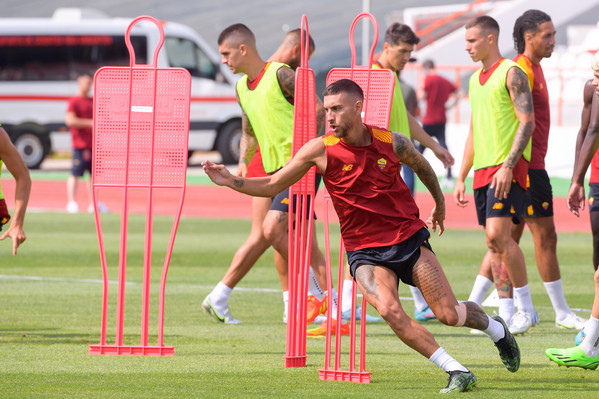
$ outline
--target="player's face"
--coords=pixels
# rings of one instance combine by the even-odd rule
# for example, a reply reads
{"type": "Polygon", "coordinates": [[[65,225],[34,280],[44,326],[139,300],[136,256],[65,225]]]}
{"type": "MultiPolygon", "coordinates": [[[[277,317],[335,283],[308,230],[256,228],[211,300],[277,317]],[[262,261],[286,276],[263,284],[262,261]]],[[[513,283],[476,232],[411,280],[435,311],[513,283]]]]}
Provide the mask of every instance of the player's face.
{"type": "Polygon", "coordinates": [[[93,83],[93,79],[91,76],[87,75],[82,75],[77,78],[77,81],[81,91],[88,94],[91,89],[93,83]]]}
{"type": "Polygon", "coordinates": [[[225,40],[219,47],[219,51],[221,55],[221,60],[222,64],[226,64],[230,68],[233,73],[238,73],[242,60],[242,50],[243,45],[235,46],[225,40]]]}
{"type": "Polygon", "coordinates": [[[400,41],[398,45],[393,45],[386,42],[384,44],[384,49],[386,52],[388,62],[391,67],[394,71],[400,71],[404,69],[405,66],[409,61],[413,50],[415,45],[400,41]]]}
{"type": "Polygon", "coordinates": [[[335,137],[342,138],[346,136],[353,125],[360,121],[361,101],[357,100],[351,96],[345,93],[340,93],[338,94],[325,96],[323,103],[326,114],[327,121],[335,137]]]}
{"type": "Polygon", "coordinates": [[[539,30],[527,38],[527,45],[535,56],[539,58],[547,58],[551,56],[555,45],[555,37],[556,31],[552,22],[550,20],[539,25],[539,30]]]}
{"type": "Polygon", "coordinates": [[[488,53],[489,45],[489,35],[484,35],[482,31],[477,25],[466,30],[465,38],[466,42],[466,46],[465,48],[474,62],[482,61],[488,53]]]}

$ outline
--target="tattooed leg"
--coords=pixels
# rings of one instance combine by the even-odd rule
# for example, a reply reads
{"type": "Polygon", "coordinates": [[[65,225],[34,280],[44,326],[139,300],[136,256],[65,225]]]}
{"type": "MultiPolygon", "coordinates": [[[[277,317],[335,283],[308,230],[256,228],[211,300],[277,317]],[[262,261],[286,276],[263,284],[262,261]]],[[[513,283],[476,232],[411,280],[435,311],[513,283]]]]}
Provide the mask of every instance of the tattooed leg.
{"type": "Polygon", "coordinates": [[[356,270],[355,275],[358,286],[370,305],[376,309],[389,325],[401,341],[424,356],[429,358],[439,347],[432,334],[421,325],[409,317],[402,308],[399,298],[397,288],[397,277],[395,273],[389,269],[381,266],[361,265],[356,270]]]}
{"type": "Polygon", "coordinates": [[[506,268],[498,256],[491,255],[491,268],[495,284],[498,294],[499,298],[513,298],[513,287],[506,268]]]}
{"type": "Polygon", "coordinates": [[[437,259],[433,253],[425,247],[421,247],[421,256],[417,262],[413,269],[413,280],[416,285],[422,292],[429,305],[439,320],[446,325],[457,326],[463,326],[483,330],[488,327],[488,320],[487,315],[475,302],[464,302],[458,305],[458,303],[443,271],[437,259]]]}
{"type": "Polygon", "coordinates": [[[414,285],[419,288],[432,311],[443,324],[452,325],[456,325],[459,319],[456,309],[458,303],[438,260],[432,251],[422,245],[420,257],[412,269],[412,277],[414,285]]]}

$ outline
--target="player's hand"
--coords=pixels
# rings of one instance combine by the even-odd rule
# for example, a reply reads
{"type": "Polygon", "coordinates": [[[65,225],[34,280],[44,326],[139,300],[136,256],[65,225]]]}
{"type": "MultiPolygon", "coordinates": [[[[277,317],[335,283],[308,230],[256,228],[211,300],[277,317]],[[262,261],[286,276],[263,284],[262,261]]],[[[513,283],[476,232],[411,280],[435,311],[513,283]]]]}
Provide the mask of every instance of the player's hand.
{"type": "Polygon", "coordinates": [[[453,157],[448,150],[440,146],[439,147],[435,153],[435,155],[443,164],[446,169],[449,168],[454,165],[455,161],[453,157]]]}
{"type": "Polygon", "coordinates": [[[445,210],[444,206],[438,206],[440,207],[435,206],[431,212],[431,216],[427,219],[426,224],[431,228],[433,232],[437,232],[437,225],[439,229],[438,236],[441,236],[444,231],[444,226],[445,210]]]}
{"type": "Polygon", "coordinates": [[[459,179],[456,179],[453,195],[456,205],[463,208],[466,207],[469,202],[469,201],[465,199],[465,182],[459,179]]]}
{"type": "Polygon", "coordinates": [[[248,172],[248,167],[246,163],[242,161],[240,162],[239,162],[236,174],[236,176],[241,177],[246,177],[248,172]]]}
{"type": "Polygon", "coordinates": [[[578,217],[580,216],[580,211],[584,210],[585,202],[585,193],[584,186],[578,183],[573,182],[570,188],[569,193],[567,199],[567,206],[571,213],[578,217]]]}
{"type": "Polygon", "coordinates": [[[212,181],[216,184],[222,186],[226,186],[231,179],[232,175],[224,165],[216,164],[212,163],[212,162],[207,160],[207,161],[202,162],[202,166],[205,172],[212,181]]]}
{"type": "Polygon", "coordinates": [[[495,188],[495,198],[502,200],[507,198],[509,194],[512,185],[513,173],[511,169],[502,167],[494,174],[491,184],[491,188],[495,188]]]}
{"type": "Polygon", "coordinates": [[[0,236],[0,241],[5,239],[9,237],[12,239],[13,245],[13,256],[17,256],[17,248],[26,240],[26,236],[23,230],[20,226],[15,226],[11,224],[9,228],[5,233],[0,236]]]}

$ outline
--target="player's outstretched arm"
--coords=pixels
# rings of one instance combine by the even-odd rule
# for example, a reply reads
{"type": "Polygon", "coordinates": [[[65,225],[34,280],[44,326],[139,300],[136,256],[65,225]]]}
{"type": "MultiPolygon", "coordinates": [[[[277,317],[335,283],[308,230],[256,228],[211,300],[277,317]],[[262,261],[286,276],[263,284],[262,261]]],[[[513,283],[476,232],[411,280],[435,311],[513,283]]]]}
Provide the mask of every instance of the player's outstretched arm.
{"type": "Polygon", "coordinates": [[[316,165],[320,167],[322,171],[326,165],[326,156],[322,139],[316,138],[305,144],[291,160],[284,167],[274,174],[266,177],[246,178],[232,175],[224,165],[218,165],[206,160],[202,164],[204,170],[208,176],[215,184],[228,187],[240,192],[253,196],[266,197],[273,197],[298,181],[305,175],[312,166],[316,165]]]}
{"type": "Polygon", "coordinates": [[[439,226],[439,236],[443,233],[444,229],[445,209],[445,202],[443,194],[439,184],[437,176],[427,160],[416,150],[411,141],[405,135],[398,133],[393,133],[393,146],[394,152],[400,162],[405,164],[413,170],[431,194],[435,202],[435,205],[427,222],[434,232],[439,226]]]}
{"type": "Polygon", "coordinates": [[[534,113],[532,96],[527,75],[520,68],[514,67],[507,72],[507,87],[511,97],[515,113],[520,123],[516,132],[512,146],[507,158],[504,162],[502,166],[493,177],[491,187],[495,188],[495,194],[496,198],[503,199],[507,198],[511,187],[513,175],[513,169],[521,157],[531,138],[534,127],[534,113]]]}
{"type": "Polygon", "coordinates": [[[457,176],[453,195],[455,203],[460,207],[466,207],[469,201],[465,199],[465,181],[473,165],[474,156],[473,129],[472,121],[471,119],[468,135],[465,144],[461,167],[458,176],[457,176]]]}
{"type": "Polygon", "coordinates": [[[0,127],[0,157],[16,181],[15,198],[15,210],[9,227],[0,237],[0,241],[10,237],[13,242],[13,256],[17,256],[17,247],[27,239],[23,228],[26,210],[30,194],[31,186],[29,171],[23,160],[4,129],[0,127]]]}

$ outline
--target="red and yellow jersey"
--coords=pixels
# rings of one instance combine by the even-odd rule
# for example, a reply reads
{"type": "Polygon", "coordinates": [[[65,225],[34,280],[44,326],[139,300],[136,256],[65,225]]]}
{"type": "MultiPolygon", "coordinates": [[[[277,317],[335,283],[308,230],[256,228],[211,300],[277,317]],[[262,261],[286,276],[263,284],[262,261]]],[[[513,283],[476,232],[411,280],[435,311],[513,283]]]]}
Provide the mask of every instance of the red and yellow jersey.
{"type": "Polygon", "coordinates": [[[547,151],[550,126],[550,110],[548,92],[547,86],[541,66],[534,64],[525,54],[521,54],[513,59],[517,64],[521,66],[528,77],[532,92],[533,104],[535,119],[535,128],[532,135],[532,148],[529,168],[534,169],[545,169],[545,158],[547,151]]]}
{"type": "Polygon", "coordinates": [[[388,131],[372,127],[368,127],[372,137],[372,143],[366,146],[350,146],[331,134],[321,138],[326,146],[327,162],[326,171],[323,175],[325,185],[331,197],[335,209],[340,221],[341,232],[346,249],[350,251],[366,248],[394,245],[406,240],[426,225],[419,217],[419,210],[408,188],[400,176],[401,164],[393,151],[392,142],[392,134],[388,131]]]}

